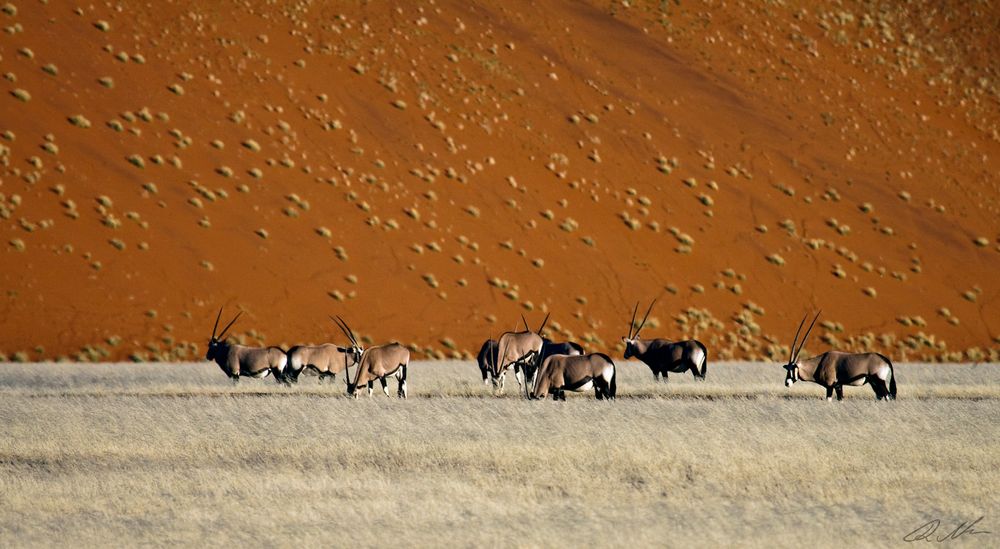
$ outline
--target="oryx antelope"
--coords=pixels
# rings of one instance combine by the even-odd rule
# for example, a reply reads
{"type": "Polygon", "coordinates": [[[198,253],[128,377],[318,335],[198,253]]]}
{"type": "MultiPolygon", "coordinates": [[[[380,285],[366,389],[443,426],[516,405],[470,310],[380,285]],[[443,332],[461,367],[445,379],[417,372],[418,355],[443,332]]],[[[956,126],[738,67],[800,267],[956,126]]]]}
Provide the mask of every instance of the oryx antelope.
{"type": "Polygon", "coordinates": [[[642,321],[633,335],[632,330],[634,326],[638,303],[635,306],[629,326],[629,336],[621,338],[626,346],[624,353],[625,360],[635,356],[648,366],[657,380],[667,381],[669,373],[683,373],[690,370],[696,379],[704,381],[707,371],[707,349],[702,343],[696,340],[674,341],[660,338],[654,339],[640,339],[639,335],[656,300],[650,304],[642,321]]]}
{"type": "Polygon", "coordinates": [[[541,352],[542,362],[546,358],[553,355],[581,355],[585,354],[583,347],[577,343],[573,342],[562,342],[558,343],[543,337],[543,344],[541,352]]]}
{"type": "Polygon", "coordinates": [[[565,391],[581,392],[593,389],[598,400],[614,399],[616,394],[616,368],[611,358],[601,353],[593,353],[585,355],[552,355],[544,360],[535,378],[532,393],[533,399],[544,399],[547,394],[552,394],[555,400],[566,400],[565,391]]]}
{"type": "Polygon", "coordinates": [[[397,397],[406,399],[407,395],[406,373],[410,355],[409,350],[398,342],[384,345],[371,347],[363,351],[360,358],[357,374],[353,382],[348,383],[348,394],[357,397],[356,391],[359,385],[367,384],[369,397],[373,391],[373,384],[376,379],[380,382],[385,395],[389,397],[386,378],[393,375],[398,381],[397,397]]]}
{"type": "Polygon", "coordinates": [[[489,375],[498,359],[498,342],[492,338],[485,341],[482,345],[477,357],[477,363],[481,373],[484,384],[489,384],[489,375]]]}
{"type": "Polygon", "coordinates": [[[525,396],[528,396],[528,389],[536,371],[541,362],[541,353],[544,342],[540,334],[550,316],[547,314],[537,332],[531,331],[525,320],[525,331],[519,332],[504,332],[498,340],[498,361],[494,363],[491,373],[494,388],[503,392],[506,370],[513,365],[517,382],[521,386],[523,376],[525,396]]]}
{"type": "Polygon", "coordinates": [[[223,310],[221,306],[208,345],[206,360],[214,361],[234,382],[238,382],[241,376],[248,376],[256,378],[262,378],[272,373],[278,382],[287,383],[283,373],[287,360],[286,352],[282,349],[274,346],[263,348],[232,344],[225,341],[227,332],[242,314],[241,310],[217,336],[216,331],[223,310]]]}
{"type": "Polygon", "coordinates": [[[338,373],[345,372],[345,384],[349,375],[349,367],[358,363],[363,350],[356,340],[344,321],[339,317],[331,318],[345,334],[352,345],[345,348],[331,343],[313,346],[307,345],[295,346],[288,350],[288,362],[284,371],[285,378],[292,382],[297,382],[299,375],[304,371],[318,375],[319,382],[323,383],[325,379],[335,380],[338,373]]]}
{"type": "Polygon", "coordinates": [[[795,347],[799,333],[807,317],[804,316],[797,330],[785,368],[786,372],[785,385],[790,388],[798,380],[814,382],[826,388],[826,399],[831,401],[835,391],[838,401],[843,399],[843,385],[861,386],[867,383],[871,384],[877,400],[895,400],[897,393],[896,381],[893,366],[889,358],[879,353],[846,353],[838,351],[831,351],[800,361],[798,357],[820,313],[818,311],[797,349],[795,347]]]}

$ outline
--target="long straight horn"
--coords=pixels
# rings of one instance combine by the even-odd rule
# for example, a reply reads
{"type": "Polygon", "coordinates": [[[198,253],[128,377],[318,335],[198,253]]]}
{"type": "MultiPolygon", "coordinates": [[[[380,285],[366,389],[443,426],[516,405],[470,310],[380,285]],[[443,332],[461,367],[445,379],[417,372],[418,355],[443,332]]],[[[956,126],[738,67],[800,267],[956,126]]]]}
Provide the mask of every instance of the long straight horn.
{"type": "MultiPolygon", "coordinates": [[[[491,377],[493,376],[496,369],[496,363],[499,357],[495,358],[493,352],[488,352],[486,359],[489,370],[491,377]]],[[[495,348],[499,354],[499,344],[498,340],[495,344],[495,348]]],[[[493,342],[492,334],[491,330],[489,340],[493,342]]]]}
{"type": "Polygon", "coordinates": [[[789,356],[788,363],[790,364],[792,363],[792,359],[795,353],[794,351],[797,343],[799,334],[804,323],[808,316],[808,313],[805,313],[796,332],[795,336],[789,350],[789,356]]]}
{"type": "Polygon", "coordinates": [[[799,346],[797,353],[796,351],[795,359],[797,360],[798,356],[805,344],[809,335],[815,324],[820,315],[821,309],[815,316],[808,329],[803,337],[802,341],[799,346]]]}
{"type": "MultiPolygon", "coordinates": [[[[521,321],[523,322],[526,331],[530,331],[530,329],[526,320],[523,314],[521,314],[521,321]]],[[[515,333],[516,331],[516,325],[515,327],[515,333]]]]}
{"type": "Polygon", "coordinates": [[[240,317],[243,313],[243,311],[239,311],[237,315],[229,323],[222,331],[218,336],[218,339],[221,340],[225,337],[229,329],[240,317]]]}
{"type": "Polygon", "coordinates": [[[637,301],[634,308],[632,317],[630,322],[628,326],[628,335],[627,339],[632,339],[633,333],[635,326],[634,322],[636,315],[639,302],[637,301]]]}
{"type": "Polygon", "coordinates": [[[348,337],[349,342],[354,343],[352,338],[347,330],[341,322],[339,316],[335,318],[332,316],[328,315],[331,320],[338,326],[346,337],[348,337]]]}
{"type": "Polygon", "coordinates": [[[545,326],[546,325],[550,315],[550,313],[547,313],[545,318],[544,319],[537,332],[540,336],[545,326]]]}
{"type": "Polygon", "coordinates": [[[655,298],[651,303],[644,316],[643,319],[635,333],[635,337],[638,337],[641,330],[644,326],[653,307],[657,300],[655,298]]]}
{"type": "Polygon", "coordinates": [[[213,329],[212,334],[212,339],[215,339],[218,325],[221,318],[221,315],[223,311],[223,307],[220,307],[213,329]]]}
{"type": "Polygon", "coordinates": [[[360,347],[354,334],[347,323],[338,315],[337,317],[346,329],[347,330],[347,334],[355,346],[360,347]]]}

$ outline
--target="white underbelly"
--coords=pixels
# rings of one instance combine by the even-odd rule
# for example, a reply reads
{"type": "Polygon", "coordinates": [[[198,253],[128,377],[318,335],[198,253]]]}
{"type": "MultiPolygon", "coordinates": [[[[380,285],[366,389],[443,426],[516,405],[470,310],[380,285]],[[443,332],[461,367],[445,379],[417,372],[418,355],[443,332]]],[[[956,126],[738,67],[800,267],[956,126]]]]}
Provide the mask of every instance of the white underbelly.
{"type": "Polygon", "coordinates": [[[593,381],[588,381],[588,382],[574,389],[571,390],[574,392],[581,392],[593,390],[594,384],[593,386],[593,381]]]}

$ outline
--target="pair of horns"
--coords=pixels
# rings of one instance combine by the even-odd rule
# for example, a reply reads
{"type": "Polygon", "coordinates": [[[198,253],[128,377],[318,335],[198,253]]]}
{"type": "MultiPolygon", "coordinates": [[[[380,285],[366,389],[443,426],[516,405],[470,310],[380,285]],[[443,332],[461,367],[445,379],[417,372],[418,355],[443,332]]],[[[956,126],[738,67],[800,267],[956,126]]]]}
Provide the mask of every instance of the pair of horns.
{"type": "Polygon", "coordinates": [[[790,351],[788,363],[791,364],[796,361],[809,335],[822,311],[820,309],[816,314],[801,342],[798,342],[798,337],[802,327],[809,313],[805,314],[796,332],[790,351]],[[797,349],[796,347],[796,343],[800,343],[797,349]]]}
{"type": "Polygon", "coordinates": [[[634,308],[632,318],[627,329],[629,334],[627,339],[632,339],[638,337],[647,320],[650,313],[657,299],[654,299],[650,304],[640,324],[633,335],[632,331],[635,325],[636,314],[638,309],[639,303],[637,302],[634,308]]]}
{"type": "Polygon", "coordinates": [[[223,309],[221,306],[218,314],[217,318],[213,327],[212,335],[212,339],[220,341],[224,339],[227,333],[230,328],[238,319],[242,315],[243,311],[238,312],[238,313],[226,326],[217,336],[216,333],[223,309]]]}
{"type": "Polygon", "coordinates": [[[354,346],[356,347],[360,347],[357,340],[352,331],[344,320],[339,316],[339,315],[335,317],[331,316],[330,315],[330,319],[336,323],[354,346]]]}
{"type": "MultiPolygon", "coordinates": [[[[546,316],[538,329],[538,330],[534,332],[540,335],[548,321],[550,314],[551,313],[547,313],[546,316]]],[[[527,331],[531,331],[529,326],[522,313],[521,319],[524,324],[527,331]]]]}

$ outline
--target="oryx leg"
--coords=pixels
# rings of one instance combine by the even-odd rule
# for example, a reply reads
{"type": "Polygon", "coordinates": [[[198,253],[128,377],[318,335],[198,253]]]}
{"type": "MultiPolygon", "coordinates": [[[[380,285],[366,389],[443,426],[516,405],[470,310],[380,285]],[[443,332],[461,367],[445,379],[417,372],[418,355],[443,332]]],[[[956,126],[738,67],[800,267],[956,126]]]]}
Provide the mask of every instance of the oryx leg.
{"type": "Polygon", "coordinates": [[[827,401],[832,401],[833,395],[834,390],[833,387],[827,387],[826,390],[826,397],[827,401]]]}
{"type": "Polygon", "coordinates": [[[655,382],[659,382],[661,381],[661,377],[660,372],[656,371],[653,372],[654,376],[654,380],[655,382]]]}
{"type": "Polygon", "coordinates": [[[374,380],[371,380],[367,382],[368,395],[370,399],[373,393],[373,386],[374,380]]]}
{"type": "Polygon", "coordinates": [[[286,385],[290,385],[290,383],[283,373],[282,370],[276,367],[271,368],[271,372],[275,379],[278,383],[286,385]]]}
{"type": "Polygon", "coordinates": [[[518,384],[519,390],[522,385],[522,377],[523,375],[521,366],[519,363],[515,363],[514,366],[515,378],[518,384]]]}
{"type": "Polygon", "coordinates": [[[407,399],[406,371],[406,365],[401,365],[399,374],[397,372],[398,385],[398,389],[397,396],[400,398],[407,399]]]}
{"type": "Polygon", "coordinates": [[[877,400],[887,399],[889,392],[884,380],[880,379],[877,375],[872,375],[868,380],[872,387],[877,400]]]}
{"type": "Polygon", "coordinates": [[[608,381],[604,379],[603,375],[598,375],[593,380],[595,391],[595,395],[598,401],[599,400],[611,399],[610,390],[610,385],[608,381]]]}
{"type": "Polygon", "coordinates": [[[380,377],[379,380],[382,389],[384,394],[385,394],[388,398],[389,394],[387,387],[387,382],[385,378],[386,377],[380,377]]]}
{"type": "Polygon", "coordinates": [[[838,402],[843,400],[843,386],[838,384],[835,387],[836,394],[838,402]]]}

